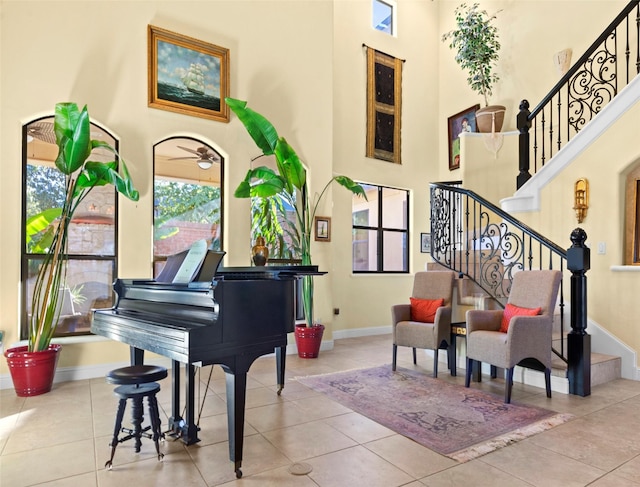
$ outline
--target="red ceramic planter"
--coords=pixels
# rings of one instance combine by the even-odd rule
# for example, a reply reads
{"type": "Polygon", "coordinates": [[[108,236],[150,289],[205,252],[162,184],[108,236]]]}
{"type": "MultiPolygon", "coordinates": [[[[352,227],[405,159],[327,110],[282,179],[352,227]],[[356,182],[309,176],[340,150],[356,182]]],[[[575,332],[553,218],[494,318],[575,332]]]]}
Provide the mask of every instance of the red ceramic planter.
{"type": "Polygon", "coordinates": [[[51,344],[47,350],[34,352],[28,352],[28,347],[24,346],[7,349],[4,354],[10,371],[16,394],[21,397],[26,397],[39,395],[51,391],[61,344],[51,344]]]}
{"type": "Polygon", "coordinates": [[[299,357],[304,358],[316,358],[318,357],[324,331],[325,327],[321,324],[314,325],[313,327],[308,327],[304,324],[295,325],[295,338],[299,357]]]}

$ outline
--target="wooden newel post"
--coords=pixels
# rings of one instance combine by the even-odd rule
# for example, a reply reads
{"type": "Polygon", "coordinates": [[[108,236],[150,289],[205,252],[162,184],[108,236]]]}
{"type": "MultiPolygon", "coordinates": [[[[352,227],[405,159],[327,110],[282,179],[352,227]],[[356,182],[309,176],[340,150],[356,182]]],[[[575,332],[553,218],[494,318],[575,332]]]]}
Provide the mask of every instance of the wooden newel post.
{"type": "Polygon", "coordinates": [[[587,282],[586,273],[590,268],[590,249],[585,246],[587,236],[585,231],[577,227],[571,234],[572,245],[567,251],[567,268],[572,272],[571,281],[571,330],[568,336],[568,367],[569,393],[587,397],[591,392],[591,336],[586,332],[587,324],[587,282]]]}
{"type": "Polygon", "coordinates": [[[517,190],[527,181],[531,178],[530,170],[530,141],[529,130],[531,126],[531,122],[528,118],[530,114],[529,107],[529,103],[527,100],[523,100],[519,107],[520,110],[517,116],[517,128],[519,132],[519,173],[517,177],[517,190]]]}

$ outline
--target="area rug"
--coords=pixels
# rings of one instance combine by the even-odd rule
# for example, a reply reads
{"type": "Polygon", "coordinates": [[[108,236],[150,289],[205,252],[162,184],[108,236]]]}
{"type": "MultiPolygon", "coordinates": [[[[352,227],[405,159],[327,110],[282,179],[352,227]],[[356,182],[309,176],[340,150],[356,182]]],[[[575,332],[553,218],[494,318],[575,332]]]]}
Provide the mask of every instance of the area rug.
{"type": "Polygon", "coordinates": [[[460,462],[467,461],[563,423],[574,417],[569,414],[559,414],[549,410],[517,403],[505,404],[502,396],[456,385],[432,378],[421,372],[400,368],[392,372],[390,364],[378,367],[316,376],[296,377],[299,382],[325,394],[341,404],[441,454],[460,462]]]}

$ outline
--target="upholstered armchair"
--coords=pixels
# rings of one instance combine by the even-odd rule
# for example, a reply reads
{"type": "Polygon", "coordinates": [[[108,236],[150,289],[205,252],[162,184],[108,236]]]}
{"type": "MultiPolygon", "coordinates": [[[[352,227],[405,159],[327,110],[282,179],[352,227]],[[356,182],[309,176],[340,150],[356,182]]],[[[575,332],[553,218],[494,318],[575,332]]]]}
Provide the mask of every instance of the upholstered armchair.
{"type": "Polygon", "coordinates": [[[514,368],[516,364],[544,371],[547,397],[551,397],[550,375],[551,371],[553,317],[559,288],[562,276],[559,270],[540,270],[538,271],[521,271],[514,275],[508,301],[504,310],[469,310],[466,314],[467,324],[466,351],[467,357],[465,386],[469,387],[474,362],[478,362],[478,368],[483,362],[505,369],[505,403],[510,403],[514,368]]]}
{"type": "Polygon", "coordinates": [[[409,303],[393,305],[391,309],[392,319],[393,343],[392,370],[396,371],[397,351],[398,346],[413,347],[413,363],[416,364],[416,348],[434,350],[433,376],[437,378],[438,356],[438,350],[447,348],[450,342],[451,326],[451,306],[455,273],[451,271],[424,271],[415,273],[412,296],[409,303]]]}

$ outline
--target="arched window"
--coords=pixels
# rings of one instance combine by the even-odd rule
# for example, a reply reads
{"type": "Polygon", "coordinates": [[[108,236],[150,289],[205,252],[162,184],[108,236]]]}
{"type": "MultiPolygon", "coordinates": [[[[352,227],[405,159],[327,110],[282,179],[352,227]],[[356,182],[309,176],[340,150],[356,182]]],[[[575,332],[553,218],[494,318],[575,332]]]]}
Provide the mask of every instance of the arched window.
{"type": "MultiPolygon", "coordinates": [[[[112,284],[116,276],[117,262],[117,200],[114,186],[95,187],[76,210],[69,229],[68,244],[68,268],[65,287],[60,289],[62,306],[55,337],[90,334],[91,308],[110,307],[113,302],[112,284]]],[[[61,208],[65,193],[65,176],[55,168],[54,161],[59,154],[53,129],[54,117],[50,116],[31,121],[23,126],[22,248],[21,256],[21,339],[28,339],[28,325],[34,281],[45,254],[41,238],[47,230],[41,232],[30,222],[30,217],[50,208],[61,208]]],[[[118,150],[118,141],[105,129],[91,122],[91,138],[107,142],[118,150]]],[[[96,150],[92,154],[92,160],[100,160],[104,155],[104,161],[113,160],[113,154],[96,150]]]]}
{"type": "Polygon", "coordinates": [[[223,193],[224,159],[220,152],[204,141],[195,138],[178,136],[166,139],[154,145],[153,155],[154,159],[154,276],[160,272],[167,257],[187,249],[197,240],[206,239],[211,249],[222,250],[223,234],[223,193]]]}

